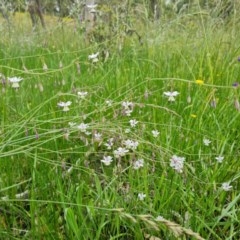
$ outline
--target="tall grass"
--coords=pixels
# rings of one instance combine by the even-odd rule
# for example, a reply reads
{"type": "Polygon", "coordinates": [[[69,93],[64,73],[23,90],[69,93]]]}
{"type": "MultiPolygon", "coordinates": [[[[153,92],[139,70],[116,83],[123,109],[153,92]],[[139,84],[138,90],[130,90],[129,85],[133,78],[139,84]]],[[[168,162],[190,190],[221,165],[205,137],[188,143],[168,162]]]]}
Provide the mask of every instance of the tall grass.
{"type": "Polygon", "coordinates": [[[239,72],[238,52],[239,46],[237,26],[229,23],[228,27],[201,14],[182,16],[176,19],[159,25],[148,23],[145,29],[141,28],[142,44],[134,37],[126,36],[120,51],[118,38],[105,43],[87,43],[81,31],[75,30],[71,23],[52,25],[51,29],[32,33],[28,24],[14,26],[8,34],[3,34],[6,29],[1,29],[0,70],[2,77],[0,104],[1,116],[0,139],[0,239],[7,239],[230,239],[239,239],[239,201],[240,197],[239,174],[239,118],[240,114],[238,78],[239,72]],[[120,158],[113,154],[120,147],[126,148],[126,139],[139,145],[120,158]],[[173,169],[169,164],[174,155],[185,158],[182,169],[173,169]],[[22,77],[19,89],[13,89],[7,78],[15,76],[22,77]],[[177,91],[179,94],[172,103],[163,92],[177,91]],[[100,52],[98,63],[92,63],[88,58],[89,54],[100,52]],[[71,101],[70,110],[65,112],[57,103],[71,101]],[[112,156],[112,163],[108,166],[101,161],[104,157],[112,156]],[[87,132],[78,127],[81,123],[87,124],[87,132]],[[136,170],[139,159],[143,159],[143,166],[136,170]],[[79,97],[78,92],[87,92],[86,98],[79,97]],[[223,187],[222,183],[227,183],[231,186],[229,191],[223,187]],[[130,120],[137,120],[136,126],[131,126],[130,120]],[[206,139],[210,141],[209,147],[203,143],[206,139]],[[152,131],[158,131],[159,135],[155,137],[152,131]],[[130,104],[128,108],[123,106],[126,102],[130,104]],[[215,157],[224,157],[223,162],[215,157]],[[107,50],[110,58],[105,59],[107,50]],[[107,144],[112,143],[111,149],[107,144]]]}

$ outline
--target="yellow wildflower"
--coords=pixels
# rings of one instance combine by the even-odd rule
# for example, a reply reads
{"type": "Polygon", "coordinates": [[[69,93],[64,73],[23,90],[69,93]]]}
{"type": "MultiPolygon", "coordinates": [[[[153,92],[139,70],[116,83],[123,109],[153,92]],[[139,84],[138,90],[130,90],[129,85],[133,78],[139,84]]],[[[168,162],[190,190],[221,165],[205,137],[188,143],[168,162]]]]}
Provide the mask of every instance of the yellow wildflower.
{"type": "Polygon", "coordinates": [[[204,81],[202,80],[195,80],[195,83],[199,85],[203,85],[204,83],[204,81]]]}

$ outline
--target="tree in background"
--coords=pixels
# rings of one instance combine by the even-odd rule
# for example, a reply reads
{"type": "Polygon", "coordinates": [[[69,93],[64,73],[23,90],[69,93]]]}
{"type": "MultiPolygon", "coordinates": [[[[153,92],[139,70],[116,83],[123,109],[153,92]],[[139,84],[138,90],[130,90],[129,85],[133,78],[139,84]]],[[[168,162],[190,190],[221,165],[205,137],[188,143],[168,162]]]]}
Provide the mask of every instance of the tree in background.
{"type": "Polygon", "coordinates": [[[46,27],[42,11],[42,8],[40,0],[29,0],[28,5],[28,11],[31,17],[33,30],[35,30],[37,25],[37,18],[38,16],[40,20],[43,28],[45,28],[46,27]]]}

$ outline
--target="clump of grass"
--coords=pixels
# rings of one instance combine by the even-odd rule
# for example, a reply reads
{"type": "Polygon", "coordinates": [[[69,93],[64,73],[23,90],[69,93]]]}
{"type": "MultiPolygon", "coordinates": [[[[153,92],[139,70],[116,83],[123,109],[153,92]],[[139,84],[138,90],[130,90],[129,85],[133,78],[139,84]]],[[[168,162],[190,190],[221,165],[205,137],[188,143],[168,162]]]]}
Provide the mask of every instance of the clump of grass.
{"type": "Polygon", "coordinates": [[[128,38],[120,52],[118,46],[111,46],[107,60],[101,43],[86,45],[81,34],[69,28],[57,28],[53,33],[40,31],[32,35],[16,32],[9,36],[9,45],[6,37],[2,39],[0,56],[1,88],[0,108],[1,112],[0,145],[0,198],[0,237],[7,239],[15,238],[92,239],[175,239],[191,237],[197,239],[237,239],[239,234],[239,166],[238,162],[239,154],[239,123],[238,50],[238,41],[227,34],[228,30],[219,29],[212,34],[212,29],[196,20],[197,30],[193,27],[190,31],[180,24],[180,20],[165,27],[163,32],[156,30],[144,38],[143,46],[139,44],[138,39],[128,38]],[[18,88],[13,88],[8,79],[14,76],[23,78],[18,88]],[[97,53],[97,61],[92,61],[88,56],[97,53]],[[176,38],[176,28],[180,32],[176,38]]]}

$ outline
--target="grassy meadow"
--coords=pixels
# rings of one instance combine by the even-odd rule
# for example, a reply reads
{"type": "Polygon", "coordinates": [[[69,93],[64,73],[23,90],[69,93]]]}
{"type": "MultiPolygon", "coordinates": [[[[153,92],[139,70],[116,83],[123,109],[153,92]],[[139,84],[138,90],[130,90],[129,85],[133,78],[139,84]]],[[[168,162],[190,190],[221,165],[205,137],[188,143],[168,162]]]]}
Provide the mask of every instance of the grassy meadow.
{"type": "Polygon", "coordinates": [[[199,12],[191,15],[180,15],[157,24],[143,19],[132,19],[132,27],[136,28],[141,38],[121,32],[120,25],[118,34],[101,41],[89,40],[79,26],[69,19],[59,22],[54,18],[46,17],[47,29],[32,32],[29,16],[16,13],[11,28],[0,18],[0,81],[0,239],[34,239],[123,240],[196,239],[227,240],[240,239],[240,86],[240,48],[239,21],[233,17],[227,23],[199,12]]]}

